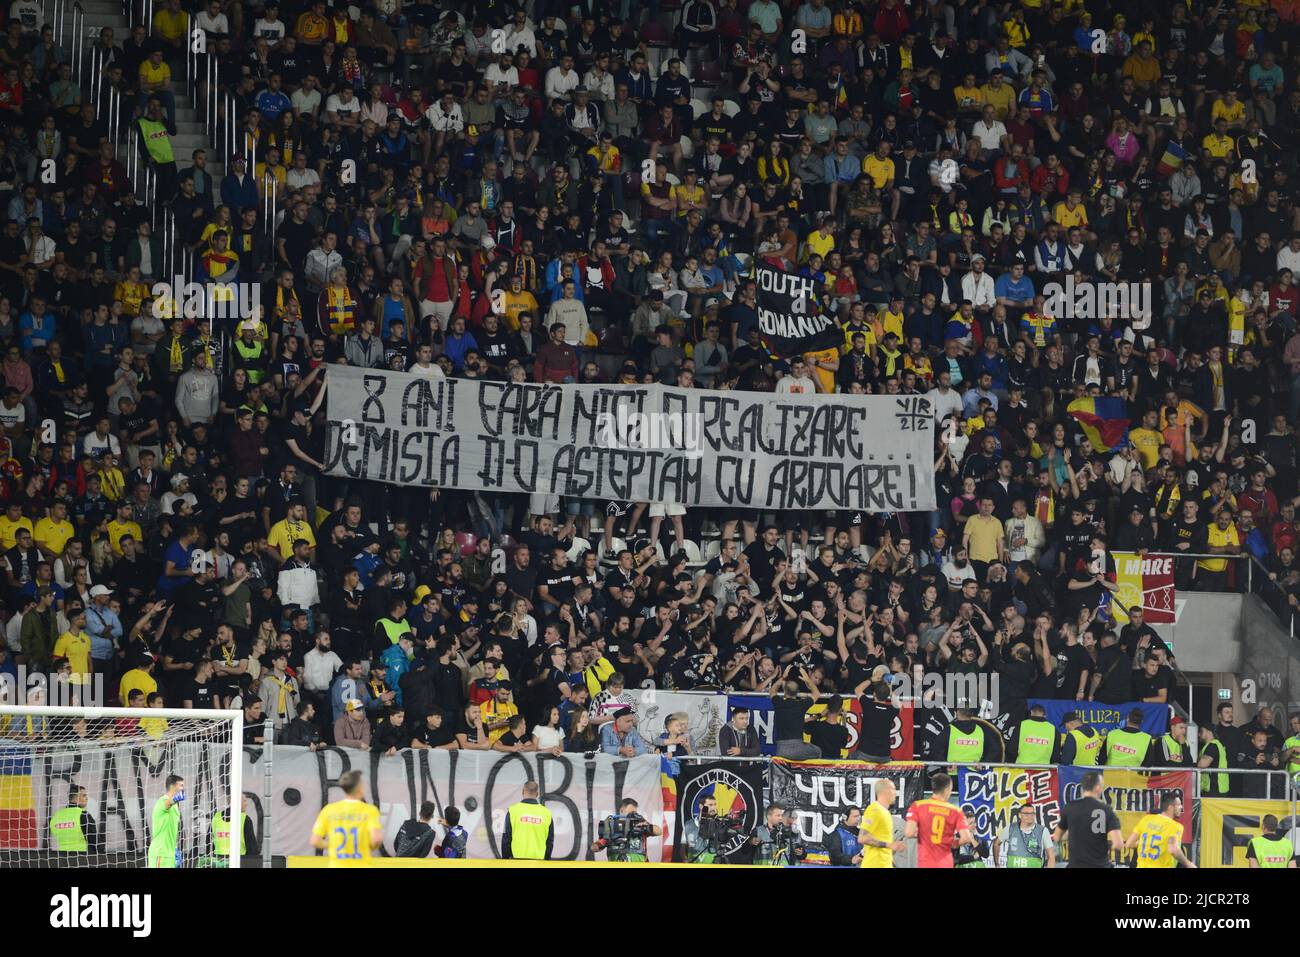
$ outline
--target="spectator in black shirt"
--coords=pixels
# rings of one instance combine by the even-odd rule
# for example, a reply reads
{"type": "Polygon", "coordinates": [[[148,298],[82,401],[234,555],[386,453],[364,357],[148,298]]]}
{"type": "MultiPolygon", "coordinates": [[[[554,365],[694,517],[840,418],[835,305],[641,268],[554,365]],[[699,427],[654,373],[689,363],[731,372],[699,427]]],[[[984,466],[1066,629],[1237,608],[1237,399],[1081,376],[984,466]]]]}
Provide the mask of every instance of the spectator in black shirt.
{"type": "Polygon", "coordinates": [[[870,695],[863,695],[860,701],[862,714],[861,718],[859,750],[866,760],[878,763],[888,762],[891,758],[891,742],[898,711],[892,703],[889,686],[881,681],[872,686],[870,695]]]}

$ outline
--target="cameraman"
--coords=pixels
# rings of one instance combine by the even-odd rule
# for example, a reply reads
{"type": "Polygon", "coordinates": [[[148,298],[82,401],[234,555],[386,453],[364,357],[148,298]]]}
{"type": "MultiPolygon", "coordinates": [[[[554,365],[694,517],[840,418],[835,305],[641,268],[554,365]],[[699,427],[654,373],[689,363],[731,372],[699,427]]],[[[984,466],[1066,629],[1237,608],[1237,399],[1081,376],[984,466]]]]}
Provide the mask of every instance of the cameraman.
{"type": "Polygon", "coordinates": [[[756,847],[754,864],[761,866],[774,866],[785,867],[794,866],[803,861],[807,854],[806,845],[796,829],[793,814],[788,814],[782,805],[772,804],[767,809],[765,821],[759,825],[751,841],[756,847]]]}
{"type": "Polygon", "coordinates": [[[659,827],[650,823],[638,813],[638,801],[628,798],[619,805],[619,814],[609,816],[599,824],[599,839],[592,844],[592,852],[606,851],[608,860],[614,862],[626,862],[645,863],[649,860],[646,851],[646,838],[653,836],[658,836],[662,833],[659,827]]]}
{"type": "Polygon", "coordinates": [[[689,848],[687,862],[705,864],[724,863],[721,848],[731,832],[739,829],[740,823],[732,817],[718,815],[717,798],[710,795],[702,798],[695,840],[689,848]]]}

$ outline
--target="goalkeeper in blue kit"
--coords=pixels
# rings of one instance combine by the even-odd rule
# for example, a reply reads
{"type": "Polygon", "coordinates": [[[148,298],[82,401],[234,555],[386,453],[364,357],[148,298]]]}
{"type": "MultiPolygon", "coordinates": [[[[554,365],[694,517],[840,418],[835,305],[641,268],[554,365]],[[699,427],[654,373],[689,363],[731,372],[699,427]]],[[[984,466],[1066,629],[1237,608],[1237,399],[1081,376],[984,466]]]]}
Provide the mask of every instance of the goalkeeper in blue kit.
{"type": "Polygon", "coordinates": [[[178,845],[180,821],[180,803],[185,800],[184,779],[178,775],[169,775],[166,780],[167,793],[156,801],[152,814],[151,836],[147,851],[147,868],[178,868],[181,863],[181,855],[178,845]]]}

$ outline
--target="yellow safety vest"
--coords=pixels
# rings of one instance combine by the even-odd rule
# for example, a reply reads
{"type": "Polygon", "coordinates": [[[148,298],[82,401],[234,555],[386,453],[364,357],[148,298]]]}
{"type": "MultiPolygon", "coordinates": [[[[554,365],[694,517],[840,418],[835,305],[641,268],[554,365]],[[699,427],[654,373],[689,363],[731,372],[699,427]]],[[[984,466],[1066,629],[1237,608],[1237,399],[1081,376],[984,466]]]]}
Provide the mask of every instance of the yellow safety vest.
{"type": "MultiPolygon", "coordinates": [[[[1202,794],[1206,794],[1222,796],[1227,794],[1229,789],[1228,777],[1227,773],[1200,774],[1200,790],[1202,794]]],[[[1212,766],[1221,769],[1227,767],[1226,752],[1222,743],[1217,738],[1206,744],[1206,751],[1213,747],[1216,753],[1216,763],[1212,766]]]]}
{"type": "Polygon", "coordinates": [[[1021,722],[1018,735],[1017,750],[1017,764],[1051,764],[1057,732],[1055,726],[1048,721],[1029,718],[1021,722]]]}
{"type": "Polygon", "coordinates": [[[508,813],[511,835],[511,858],[518,860],[545,860],[547,839],[552,821],[552,812],[542,804],[522,801],[510,806],[508,813]]]}
{"type": "Polygon", "coordinates": [[[1084,734],[1081,727],[1068,732],[1075,742],[1076,748],[1073,766],[1097,766],[1101,743],[1101,738],[1094,729],[1088,727],[1091,735],[1084,734]]]}
{"type": "Polygon", "coordinates": [[[1144,764],[1152,739],[1148,733],[1140,731],[1130,731],[1122,728],[1113,730],[1108,735],[1106,741],[1106,765],[1113,767],[1140,767],[1144,764]]]}
{"type": "Polygon", "coordinates": [[[408,622],[404,620],[400,621],[393,621],[391,618],[385,617],[378,620],[380,624],[392,645],[396,645],[403,635],[412,634],[412,629],[408,622]]]}
{"type": "Polygon", "coordinates": [[[156,164],[174,163],[174,154],[171,142],[164,123],[143,117],[138,121],[141,134],[143,136],[145,148],[156,164]]]}
{"type": "Polygon", "coordinates": [[[978,763],[983,759],[985,739],[984,727],[977,725],[969,732],[963,732],[954,725],[949,726],[949,739],[946,760],[961,764],[978,763]]]}
{"type": "MultiPolygon", "coordinates": [[[[219,811],[213,817],[211,827],[213,839],[214,853],[219,856],[228,856],[230,851],[230,827],[223,813],[219,811]]],[[[247,815],[241,812],[239,816],[239,852],[242,857],[246,852],[245,832],[244,827],[247,815]]]]}
{"type": "Polygon", "coordinates": [[[81,820],[84,809],[78,806],[69,806],[52,815],[49,826],[53,848],[56,852],[87,852],[88,844],[81,820]]]}

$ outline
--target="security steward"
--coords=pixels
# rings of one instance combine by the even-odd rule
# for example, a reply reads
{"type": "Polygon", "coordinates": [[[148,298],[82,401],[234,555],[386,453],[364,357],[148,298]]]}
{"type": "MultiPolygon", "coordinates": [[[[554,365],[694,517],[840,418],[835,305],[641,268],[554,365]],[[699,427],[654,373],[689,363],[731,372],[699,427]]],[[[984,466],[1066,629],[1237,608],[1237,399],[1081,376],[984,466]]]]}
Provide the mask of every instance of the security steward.
{"type": "Polygon", "coordinates": [[[518,860],[549,860],[552,854],[554,839],[554,826],[552,812],[542,804],[539,798],[539,786],[535,781],[524,783],[522,800],[509,806],[502,843],[502,858],[518,860]]]}
{"type": "Polygon", "coordinates": [[[1229,763],[1226,749],[1223,743],[1217,736],[1213,727],[1201,725],[1198,732],[1201,748],[1197,766],[1206,769],[1220,769],[1219,773],[1205,774],[1200,775],[1200,791],[1203,796],[1227,796],[1229,792],[1229,775],[1221,770],[1227,768],[1229,763]]]}
{"type": "Polygon", "coordinates": [[[84,787],[76,786],[71,792],[68,806],[52,814],[49,825],[51,848],[59,854],[96,852],[99,847],[99,838],[94,818],[87,812],[88,794],[84,787]]]}
{"type": "Polygon", "coordinates": [[[1275,815],[1268,814],[1263,817],[1261,824],[1262,834],[1251,838],[1247,848],[1247,859],[1249,868],[1297,868],[1294,846],[1289,838],[1282,837],[1278,834],[1279,822],[1275,815]]]}
{"type": "Polygon", "coordinates": [[[948,728],[946,747],[942,759],[955,765],[980,764],[1000,759],[998,743],[988,731],[984,724],[977,720],[974,710],[959,706],[948,728]]]}
{"type": "Polygon", "coordinates": [[[1156,766],[1165,767],[1187,766],[1190,762],[1189,750],[1186,742],[1187,720],[1180,716],[1175,716],[1170,723],[1170,730],[1156,741],[1153,748],[1153,760],[1156,766]]]}
{"type": "Polygon", "coordinates": [[[1142,730],[1144,715],[1141,709],[1134,708],[1128,713],[1124,727],[1113,730],[1106,736],[1105,755],[1105,763],[1107,767],[1120,767],[1139,768],[1147,765],[1153,739],[1150,734],[1142,730]]]}
{"type": "Polygon", "coordinates": [[[1077,712],[1072,711],[1065,714],[1062,721],[1065,733],[1060,752],[1060,763],[1068,766],[1085,767],[1097,766],[1102,746],[1102,738],[1095,728],[1083,722],[1077,712]]]}
{"type": "MultiPolygon", "coordinates": [[[[214,854],[218,859],[230,856],[231,827],[226,818],[225,809],[228,803],[214,813],[211,824],[211,831],[214,854]]],[[[239,855],[243,857],[249,853],[249,836],[251,829],[247,813],[248,798],[245,794],[242,799],[238,825],[239,835],[239,855]]]]}
{"type": "Polygon", "coordinates": [[[1022,765],[1045,765],[1058,763],[1060,747],[1060,737],[1055,726],[1046,719],[1046,709],[1041,705],[1032,705],[1028,717],[1022,720],[1013,739],[1016,747],[1016,763],[1022,765]]]}

